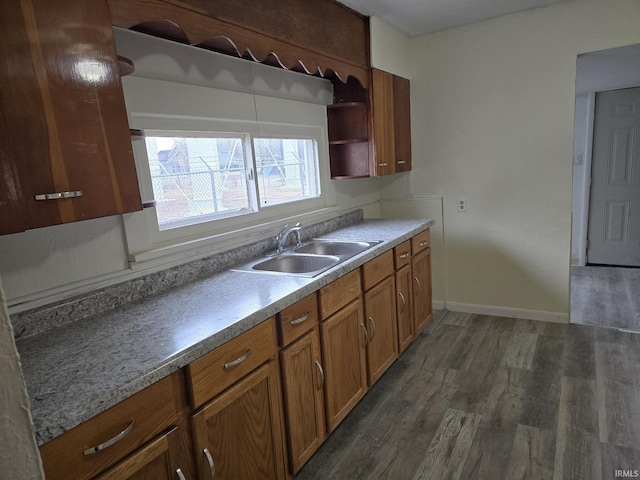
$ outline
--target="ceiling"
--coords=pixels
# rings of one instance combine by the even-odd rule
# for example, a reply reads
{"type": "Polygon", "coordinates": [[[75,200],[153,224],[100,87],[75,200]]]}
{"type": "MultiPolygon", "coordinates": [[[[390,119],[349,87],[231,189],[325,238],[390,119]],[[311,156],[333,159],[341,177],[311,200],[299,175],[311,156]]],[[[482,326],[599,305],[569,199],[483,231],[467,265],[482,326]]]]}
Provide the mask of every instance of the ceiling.
{"type": "Polygon", "coordinates": [[[567,0],[337,0],[365,16],[378,16],[405,33],[412,37],[444,30],[488,19],[535,8],[563,2],[567,0]]]}

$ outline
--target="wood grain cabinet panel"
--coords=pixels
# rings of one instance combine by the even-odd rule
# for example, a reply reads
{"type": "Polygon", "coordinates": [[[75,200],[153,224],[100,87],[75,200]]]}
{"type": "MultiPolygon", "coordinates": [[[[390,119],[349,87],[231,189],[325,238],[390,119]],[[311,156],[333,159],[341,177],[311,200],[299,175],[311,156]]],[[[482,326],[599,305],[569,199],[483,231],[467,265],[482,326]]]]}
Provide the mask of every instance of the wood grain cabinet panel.
{"type": "Polygon", "coordinates": [[[395,172],[399,172],[410,171],[412,167],[411,154],[411,130],[410,97],[410,80],[394,75],[393,80],[394,112],[394,130],[395,152],[395,172]]]}
{"type": "Polygon", "coordinates": [[[401,353],[412,343],[414,338],[413,309],[412,279],[411,264],[403,266],[395,272],[396,302],[397,327],[398,333],[398,343],[399,353],[401,353]]]}
{"type": "Polygon", "coordinates": [[[429,247],[427,249],[412,258],[413,291],[414,313],[414,336],[420,334],[433,318],[432,311],[431,267],[431,252],[429,247]]]}
{"type": "Polygon", "coordinates": [[[324,375],[321,356],[319,332],[317,327],[310,331],[280,352],[286,424],[287,428],[288,449],[291,473],[295,474],[322,444],[326,435],[324,404],[324,375]]]}
{"type": "Polygon", "coordinates": [[[372,175],[380,176],[395,173],[395,147],[394,108],[393,75],[389,73],[376,69],[372,69],[372,105],[373,127],[373,154],[371,158],[372,163],[371,166],[372,175]]]}
{"type": "Polygon", "coordinates": [[[192,362],[186,367],[187,381],[193,408],[197,408],[214,397],[277,354],[277,346],[275,328],[275,318],[271,318],[252,328],[192,362]]]}
{"type": "MultiPolygon", "coordinates": [[[[180,413],[186,406],[186,397],[180,371],[161,380],[40,447],[40,451],[47,480],[67,480],[71,478],[78,480],[91,478],[123,459],[170,427],[181,423],[180,413]],[[84,453],[89,449],[106,443],[113,438],[121,438],[106,448],[90,453],[84,453]]],[[[135,465],[141,465],[146,462],[135,460],[135,465]]]]}
{"type": "Polygon", "coordinates": [[[184,467],[180,461],[180,453],[177,426],[138,450],[127,458],[97,477],[96,480],[180,480],[182,474],[186,480],[184,467]]]}
{"type": "MultiPolygon", "coordinates": [[[[366,345],[367,357],[368,385],[372,386],[398,357],[398,348],[394,276],[389,276],[364,293],[364,305],[368,340],[366,345]]],[[[389,255],[390,260],[393,256],[389,255]]]]}
{"type": "Polygon", "coordinates": [[[193,415],[191,421],[198,474],[198,478],[203,479],[232,480],[243,479],[280,480],[286,478],[285,460],[282,421],[282,405],[279,376],[276,362],[271,361],[258,368],[218,396],[193,415]]]}
{"type": "Polygon", "coordinates": [[[356,269],[320,289],[319,298],[321,318],[326,319],[361,294],[362,290],[361,281],[361,269],[356,269]]]}
{"type": "Polygon", "coordinates": [[[6,192],[0,200],[0,212],[3,218],[0,233],[10,233],[27,229],[140,210],[141,203],[108,8],[105,0],[59,0],[55,2],[44,0],[7,0],[0,2],[0,117],[3,139],[3,166],[0,189],[6,192]],[[82,191],[81,197],[37,200],[41,195],[82,191]],[[24,218],[18,222],[4,211],[20,204],[24,218]]]}
{"type": "Polygon", "coordinates": [[[358,298],[321,323],[322,357],[324,361],[325,379],[325,403],[327,431],[332,432],[366,393],[367,387],[366,349],[364,316],[362,299],[358,298]]]}
{"type": "Polygon", "coordinates": [[[318,312],[317,293],[315,292],[306,297],[280,312],[276,316],[281,347],[285,347],[308,331],[318,326],[318,312]]]}

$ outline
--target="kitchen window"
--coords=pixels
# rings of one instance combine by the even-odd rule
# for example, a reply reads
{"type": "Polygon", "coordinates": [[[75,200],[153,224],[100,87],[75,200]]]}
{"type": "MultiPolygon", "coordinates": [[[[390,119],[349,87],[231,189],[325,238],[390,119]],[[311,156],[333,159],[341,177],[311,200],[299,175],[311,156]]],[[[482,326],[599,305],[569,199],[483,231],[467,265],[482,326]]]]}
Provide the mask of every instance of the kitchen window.
{"type": "Polygon", "coordinates": [[[320,192],[317,147],[317,140],[306,138],[255,138],[250,142],[250,134],[237,135],[214,133],[183,133],[178,136],[173,132],[146,134],[145,143],[158,229],[165,230],[258,211],[263,208],[318,197],[320,192]]]}
{"type": "Polygon", "coordinates": [[[129,31],[114,29],[118,53],[132,60],[136,71],[121,79],[131,129],[144,132],[144,140],[139,136],[132,142],[143,201],[154,201],[154,207],[123,216],[130,267],[148,269],[202,257],[275,236],[284,224],[299,221],[306,225],[333,218],[338,210],[329,180],[329,167],[326,105],[332,102],[332,87],[328,80],[285,71],[129,31]]]}

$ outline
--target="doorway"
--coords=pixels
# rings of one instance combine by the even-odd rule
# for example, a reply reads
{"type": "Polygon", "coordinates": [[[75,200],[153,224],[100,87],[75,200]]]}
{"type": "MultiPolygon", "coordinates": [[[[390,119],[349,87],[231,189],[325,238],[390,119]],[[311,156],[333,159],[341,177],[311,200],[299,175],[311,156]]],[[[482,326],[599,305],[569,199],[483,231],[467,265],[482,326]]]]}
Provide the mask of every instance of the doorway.
{"type": "Polygon", "coordinates": [[[640,269],[631,267],[640,265],[640,246],[637,228],[640,218],[635,202],[640,195],[640,134],[633,132],[640,129],[640,89],[631,88],[640,86],[640,44],[579,55],[577,60],[574,153],[571,289],[571,323],[605,326],[640,332],[640,269]],[[621,117],[638,115],[638,124],[623,125],[616,123],[621,117]],[[608,189],[610,185],[621,187],[618,191],[608,189]],[[637,157],[633,165],[633,152],[637,157]]]}

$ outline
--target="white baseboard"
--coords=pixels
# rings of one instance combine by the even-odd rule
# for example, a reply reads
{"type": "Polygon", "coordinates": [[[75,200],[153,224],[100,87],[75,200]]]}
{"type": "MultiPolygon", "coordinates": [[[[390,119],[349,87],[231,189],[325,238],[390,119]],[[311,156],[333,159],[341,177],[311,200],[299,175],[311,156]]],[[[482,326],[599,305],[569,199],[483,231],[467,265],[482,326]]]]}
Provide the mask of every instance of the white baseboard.
{"type": "MultiPolygon", "coordinates": [[[[449,310],[458,312],[497,316],[542,321],[569,324],[569,314],[559,312],[543,311],[495,306],[488,305],[470,304],[455,302],[446,302],[444,308],[449,310]]],[[[434,309],[436,303],[434,300],[434,309]]]]}
{"type": "Polygon", "coordinates": [[[432,300],[432,308],[435,310],[443,310],[447,308],[446,304],[444,301],[436,300],[432,300]]]}

